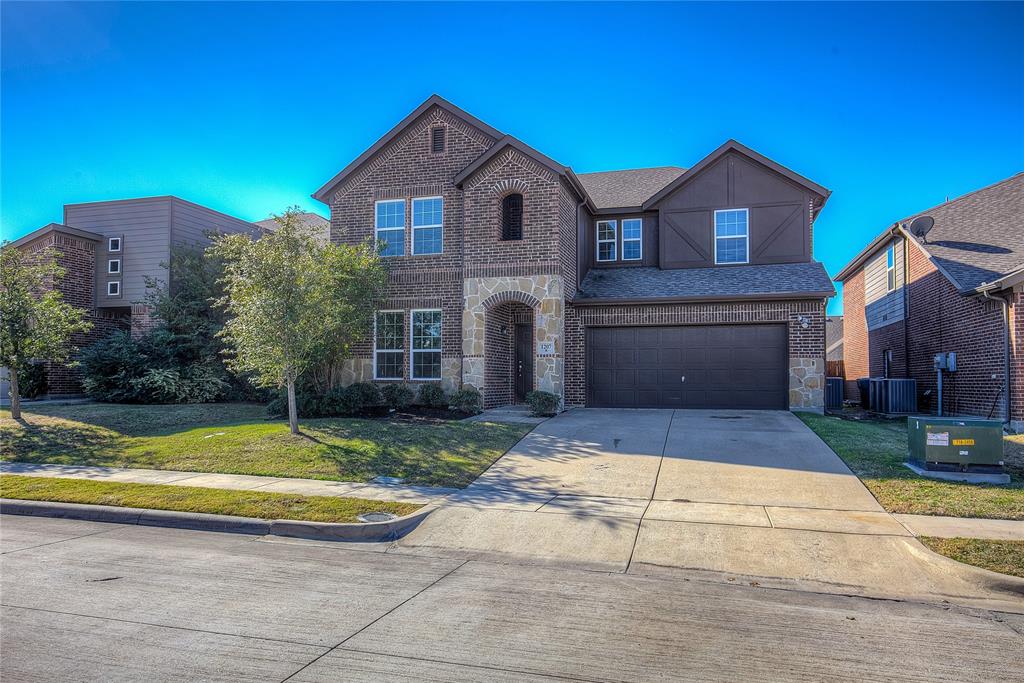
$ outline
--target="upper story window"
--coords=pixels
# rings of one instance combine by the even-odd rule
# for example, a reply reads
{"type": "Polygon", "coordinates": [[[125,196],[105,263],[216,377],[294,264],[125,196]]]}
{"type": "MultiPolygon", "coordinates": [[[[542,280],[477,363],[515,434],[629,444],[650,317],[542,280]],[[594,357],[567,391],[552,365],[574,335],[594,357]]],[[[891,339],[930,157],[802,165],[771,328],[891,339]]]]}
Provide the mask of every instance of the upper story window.
{"type": "Polygon", "coordinates": [[[120,287],[121,285],[120,281],[108,281],[107,284],[107,296],[120,296],[120,287]]]}
{"type": "Polygon", "coordinates": [[[431,137],[430,141],[432,153],[442,153],[445,151],[446,139],[446,129],[442,126],[431,128],[431,137]]]}
{"type": "Polygon", "coordinates": [[[121,259],[108,259],[108,274],[117,274],[121,272],[121,259]]]}
{"type": "Polygon", "coordinates": [[[715,233],[715,264],[739,264],[748,263],[749,259],[748,219],[749,214],[748,209],[731,209],[714,211],[715,233]]]}
{"type": "Polygon", "coordinates": [[[375,208],[375,231],[378,242],[383,243],[380,252],[382,256],[404,256],[405,200],[376,201],[375,208]]]}
{"type": "Polygon", "coordinates": [[[404,313],[400,311],[378,311],[375,317],[374,340],[374,378],[379,380],[384,379],[402,379],[404,375],[404,313]]]}
{"type": "Polygon", "coordinates": [[[627,261],[642,260],[642,218],[622,219],[622,260],[627,261]]]}
{"type": "Polygon", "coordinates": [[[411,378],[415,380],[428,380],[441,379],[441,362],[442,346],[441,342],[442,324],[442,310],[412,310],[411,315],[411,378]]]}
{"type": "Polygon", "coordinates": [[[430,197],[428,198],[416,198],[412,200],[413,214],[413,243],[412,254],[417,255],[442,253],[443,233],[443,197],[430,197]]]}
{"type": "Polygon", "coordinates": [[[615,261],[617,256],[617,221],[613,220],[604,220],[596,222],[596,238],[597,250],[596,261],[603,262],[615,261]]]}
{"type": "Polygon", "coordinates": [[[121,252],[121,237],[110,237],[108,240],[108,252],[121,252]]]}
{"type": "Polygon", "coordinates": [[[522,227],[523,215],[523,196],[520,194],[509,194],[502,201],[502,240],[521,240],[523,235],[522,227]]]}
{"type": "Polygon", "coordinates": [[[895,261],[895,245],[890,245],[886,252],[886,265],[887,287],[887,292],[891,292],[895,290],[896,286],[895,261]]]}

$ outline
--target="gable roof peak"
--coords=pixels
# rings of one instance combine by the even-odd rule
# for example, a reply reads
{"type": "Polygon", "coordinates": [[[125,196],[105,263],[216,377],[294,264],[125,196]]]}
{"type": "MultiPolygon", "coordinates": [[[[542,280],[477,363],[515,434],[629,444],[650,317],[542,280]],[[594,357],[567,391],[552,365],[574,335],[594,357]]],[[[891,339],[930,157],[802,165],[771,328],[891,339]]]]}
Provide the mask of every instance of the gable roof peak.
{"type": "Polygon", "coordinates": [[[436,94],[432,94],[409,114],[312,195],[313,198],[326,204],[330,203],[330,196],[347,177],[360,168],[422,116],[434,107],[441,108],[482,132],[487,136],[496,140],[501,138],[504,134],[440,96],[436,94]]]}

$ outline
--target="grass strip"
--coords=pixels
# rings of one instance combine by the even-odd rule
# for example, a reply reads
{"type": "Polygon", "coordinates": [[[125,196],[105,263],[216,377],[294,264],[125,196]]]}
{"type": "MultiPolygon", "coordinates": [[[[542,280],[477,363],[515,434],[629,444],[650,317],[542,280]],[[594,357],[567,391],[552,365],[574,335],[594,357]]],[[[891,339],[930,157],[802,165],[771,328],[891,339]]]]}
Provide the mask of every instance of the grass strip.
{"type": "Polygon", "coordinates": [[[292,494],[165,485],[108,482],[83,479],[2,475],[0,479],[0,497],[12,499],[102,505],[225,515],[265,519],[276,519],[344,523],[356,523],[359,515],[371,512],[386,512],[401,516],[411,513],[423,506],[415,504],[326,496],[309,496],[292,494]]]}

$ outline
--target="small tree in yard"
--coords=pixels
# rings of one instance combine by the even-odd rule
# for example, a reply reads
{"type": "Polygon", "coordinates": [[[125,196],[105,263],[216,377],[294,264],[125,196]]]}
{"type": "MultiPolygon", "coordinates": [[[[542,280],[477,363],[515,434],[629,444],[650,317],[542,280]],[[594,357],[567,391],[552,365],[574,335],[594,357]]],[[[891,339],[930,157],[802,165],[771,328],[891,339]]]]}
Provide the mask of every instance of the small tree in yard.
{"type": "Polygon", "coordinates": [[[73,350],[68,343],[72,334],[89,330],[93,324],[84,318],[86,312],[63,301],[63,296],[56,286],[64,277],[64,270],[56,261],[59,254],[52,250],[43,250],[29,256],[13,246],[5,245],[0,248],[0,364],[8,368],[10,375],[11,412],[14,419],[20,419],[19,374],[32,360],[65,361],[73,350]]]}
{"type": "Polygon", "coordinates": [[[245,233],[220,236],[207,252],[224,263],[224,294],[218,302],[228,315],[221,334],[229,346],[229,365],[237,371],[252,373],[251,380],[259,386],[286,387],[290,432],[299,433],[294,387],[300,375],[325,360],[348,354],[353,342],[370,332],[375,306],[386,286],[386,271],[372,242],[359,246],[320,244],[303,230],[299,210],[295,206],[276,218],[278,230],[255,240],[245,233]]]}

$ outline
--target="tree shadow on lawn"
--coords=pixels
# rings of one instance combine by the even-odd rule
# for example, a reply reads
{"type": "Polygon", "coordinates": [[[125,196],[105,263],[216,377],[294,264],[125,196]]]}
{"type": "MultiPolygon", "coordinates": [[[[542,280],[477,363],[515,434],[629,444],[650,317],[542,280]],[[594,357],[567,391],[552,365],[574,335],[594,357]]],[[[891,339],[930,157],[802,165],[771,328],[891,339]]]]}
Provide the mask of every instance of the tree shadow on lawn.
{"type": "Polygon", "coordinates": [[[523,437],[523,431],[515,428],[507,429],[504,425],[496,429],[483,428],[477,423],[449,423],[445,425],[417,425],[361,420],[324,422],[306,427],[310,437],[317,442],[321,457],[332,462],[341,479],[371,479],[378,476],[401,477],[408,484],[464,488],[523,437]]]}
{"type": "Polygon", "coordinates": [[[40,420],[33,416],[16,421],[12,420],[4,422],[20,424],[21,429],[0,428],[0,455],[3,459],[23,462],[115,466],[118,452],[124,445],[127,439],[115,432],[91,425],[61,421],[40,420]]]}

